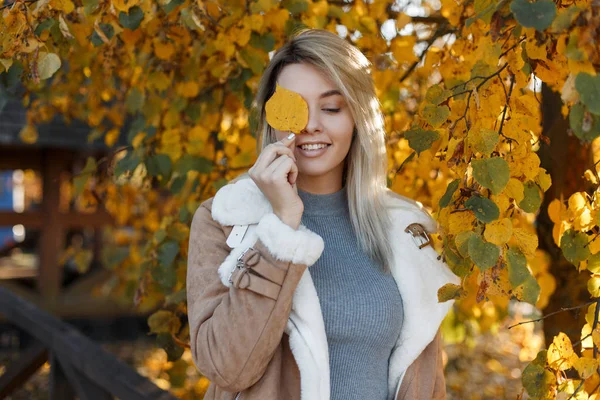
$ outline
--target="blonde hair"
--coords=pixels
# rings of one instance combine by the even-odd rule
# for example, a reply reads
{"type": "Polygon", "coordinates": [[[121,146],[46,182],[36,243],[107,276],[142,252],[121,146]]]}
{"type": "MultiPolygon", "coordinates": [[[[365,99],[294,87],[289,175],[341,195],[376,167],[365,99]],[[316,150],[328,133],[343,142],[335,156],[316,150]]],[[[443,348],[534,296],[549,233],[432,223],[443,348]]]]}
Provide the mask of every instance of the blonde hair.
{"type": "MultiPolygon", "coordinates": [[[[252,107],[253,118],[256,124],[257,152],[259,153],[268,145],[277,141],[274,132],[265,120],[265,103],[274,93],[276,80],[284,67],[290,64],[304,63],[312,65],[322,72],[340,90],[348,105],[355,122],[353,138],[350,150],[346,158],[342,185],[346,184],[351,221],[359,243],[363,251],[375,261],[381,264],[384,272],[389,272],[393,261],[392,249],[388,236],[391,223],[385,203],[385,196],[388,190],[386,177],[387,163],[384,123],[370,70],[371,64],[361,52],[350,43],[329,31],[317,29],[305,29],[296,33],[274,55],[262,76],[252,107]]],[[[236,178],[235,181],[248,177],[247,173],[236,178]]]]}

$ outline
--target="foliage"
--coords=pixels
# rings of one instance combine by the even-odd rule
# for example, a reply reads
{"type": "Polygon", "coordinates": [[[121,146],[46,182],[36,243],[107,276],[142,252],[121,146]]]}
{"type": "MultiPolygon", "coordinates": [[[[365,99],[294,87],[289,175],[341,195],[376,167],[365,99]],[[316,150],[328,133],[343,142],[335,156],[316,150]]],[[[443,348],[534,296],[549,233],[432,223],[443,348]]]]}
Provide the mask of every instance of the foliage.
{"type": "MultiPolygon", "coordinates": [[[[149,321],[171,359],[180,356],[187,340],[185,286],[188,228],[197,205],[254,163],[256,140],[249,127],[248,110],[270,52],[281,45],[296,28],[306,26],[336,31],[358,46],[373,63],[372,71],[388,130],[389,186],[395,191],[416,197],[431,207],[442,228],[434,243],[462,282],[460,287],[445,287],[440,293],[441,301],[457,297],[456,318],[482,331],[492,329],[505,315],[510,298],[544,308],[556,285],[548,270],[548,256],[539,250],[533,221],[551,181],[536,152],[547,139],[540,132],[540,104],[532,74],[561,94],[572,132],[585,144],[600,136],[599,12],[590,0],[503,0],[498,2],[449,0],[421,2],[421,16],[388,1],[234,0],[108,0],[40,0],[33,2],[18,1],[4,5],[0,22],[0,101],[15,94],[16,81],[27,85],[28,123],[21,132],[23,142],[36,142],[36,126],[58,114],[83,120],[94,128],[89,140],[103,140],[111,148],[122,136],[129,146],[116,152],[106,173],[89,180],[99,167],[91,160],[75,184],[77,193],[103,203],[121,225],[134,227],[134,234],[115,236],[116,251],[105,258],[121,279],[114,289],[143,307],[164,306],[149,321]]],[[[567,395],[583,399],[598,388],[596,329],[598,320],[593,303],[582,331],[583,352],[578,356],[563,334],[524,371],[523,382],[533,399],[567,395]]],[[[591,273],[589,288],[594,300],[600,291],[598,204],[597,194],[576,193],[567,203],[554,202],[548,210],[555,224],[554,239],[570,262],[591,273]]],[[[599,179],[595,170],[587,174],[596,187],[599,179]]]]}

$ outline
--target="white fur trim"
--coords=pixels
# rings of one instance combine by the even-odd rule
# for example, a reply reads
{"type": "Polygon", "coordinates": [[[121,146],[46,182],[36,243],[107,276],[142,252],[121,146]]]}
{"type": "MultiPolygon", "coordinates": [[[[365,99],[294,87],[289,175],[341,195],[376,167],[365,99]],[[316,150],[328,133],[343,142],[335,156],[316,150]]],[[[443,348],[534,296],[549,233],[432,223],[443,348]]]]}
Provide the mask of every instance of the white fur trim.
{"type": "Polygon", "coordinates": [[[414,242],[410,233],[404,232],[404,228],[414,222],[422,224],[429,230],[435,223],[425,211],[414,209],[408,212],[405,204],[396,202],[396,206],[391,211],[392,223],[393,228],[390,236],[396,241],[393,246],[395,260],[392,274],[396,281],[403,300],[404,316],[402,329],[399,338],[390,358],[388,387],[390,395],[397,392],[405,371],[434,338],[443,319],[454,303],[453,300],[442,303],[438,303],[437,292],[440,287],[447,283],[460,284],[460,279],[452,273],[447,265],[442,261],[437,259],[438,254],[432,246],[426,246],[420,250],[414,242]]]}
{"type": "Polygon", "coordinates": [[[293,297],[292,307],[285,330],[289,337],[290,348],[298,365],[301,376],[301,400],[330,400],[330,374],[328,345],[320,303],[308,267],[298,284],[293,297]]]}
{"type": "Polygon", "coordinates": [[[256,230],[258,237],[264,244],[273,256],[280,261],[289,261],[295,264],[304,264],[311,267],[320,257],[324,249],[324,241],[319,235],[300,225],[298,231],[284,223],[274,213],[268,213],[259,222],[256,230]]]}
{"type": "Polygon", "coordinates": [[[214,197],[212,207],[212,215],[213,219],[223,225],[231,226],[236,225],[248,225],[258,223],[265,214],[272,212],[272,207],[269,201],[251,178],[244,178],[232,184],[225,185],[218,191],[214,197]]]}

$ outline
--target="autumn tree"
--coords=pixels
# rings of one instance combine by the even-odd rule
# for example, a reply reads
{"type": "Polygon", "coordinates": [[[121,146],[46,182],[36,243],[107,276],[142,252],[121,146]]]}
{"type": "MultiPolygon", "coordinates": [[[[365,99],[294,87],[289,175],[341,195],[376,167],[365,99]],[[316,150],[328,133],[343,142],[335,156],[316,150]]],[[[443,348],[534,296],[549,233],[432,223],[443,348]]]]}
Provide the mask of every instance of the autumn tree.
{"type": "Polygon", "coordinates": [[[110,157],[100,160],[89,158],[84,170],[74,180],[74,194],[111,211],[119,226],[132,226],[136,233],[125,235],[116,227],[113,245],[105,253],[105,263],[121,278],[114,290],[142,307],[163,306],[148,320],[152,330],[173,361],[182,355],[187,339],[185,291],[188,228],[198,204],[253,164],[258,149],[250,109],[259,78],[272,52],[297,29],[304,26],[333,30],[360,48],[372,62],[372,71],[388,131],[389,185],[392,190],[416,198],[430,208],[442,227],[434,242],[440,254],[462,281],[460,286],[449,285],[440,289],[439,300],[459,299],[450,316],[453,322],[486,331],[506,317],[509,300],[516,299],[544,309],[555,291],[558,271],[568,270],[588,282],[585,302],[552,306],[582,308],[586,313],[575,333],[553,332],[549,346],[524,370],[523,383],[532,398],[554,398],[560,393],[586,399],[600,387],[598,347],[600,340],[597,303],[600,296],[600,262],[598,174],[591,144],[600,134],[600,52],[600,6],[596,0],[479,0],[373,1],[249,0],[14,0],[2,5],[0,24],[0,104],[22,84],[28,93],[22,99],[28,110],[28,124],[20,131],[23,142],[36,142],[36,126],[59,114],[68,120],[80,119],[93,128],[89,140],[102,140],[111,148],[122,136],[129,145],[115,148],[110,157]],[[568,142],[570,158],[585,154],[578,164],[571,158],[540,160],[540,154],[559,154],[558,146],[568,142]],[[559,127],[542,126],[541,103],[564,122],[559,127]],[[571,181],[547,198],[553,175],[571,181]]]}

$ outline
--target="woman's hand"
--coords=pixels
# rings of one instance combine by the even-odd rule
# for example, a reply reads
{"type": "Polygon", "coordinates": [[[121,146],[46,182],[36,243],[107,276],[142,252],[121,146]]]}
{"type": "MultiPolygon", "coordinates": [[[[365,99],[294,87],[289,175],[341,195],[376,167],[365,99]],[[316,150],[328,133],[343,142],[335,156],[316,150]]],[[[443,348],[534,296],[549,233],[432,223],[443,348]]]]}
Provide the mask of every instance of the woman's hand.
{"type": "Polygon", "coordinates": [[[300,225],[301,217],[304,210],[304,206],[297,192],[296,182],[298,175],[298,170],[294,153],[296,135],[294,134],[279,141],[266,146],[259,156],[256,162],[248,171],[249,175],[257,185],[270,202],[274,213],[285,223],[295,229],[300,225]]]}

